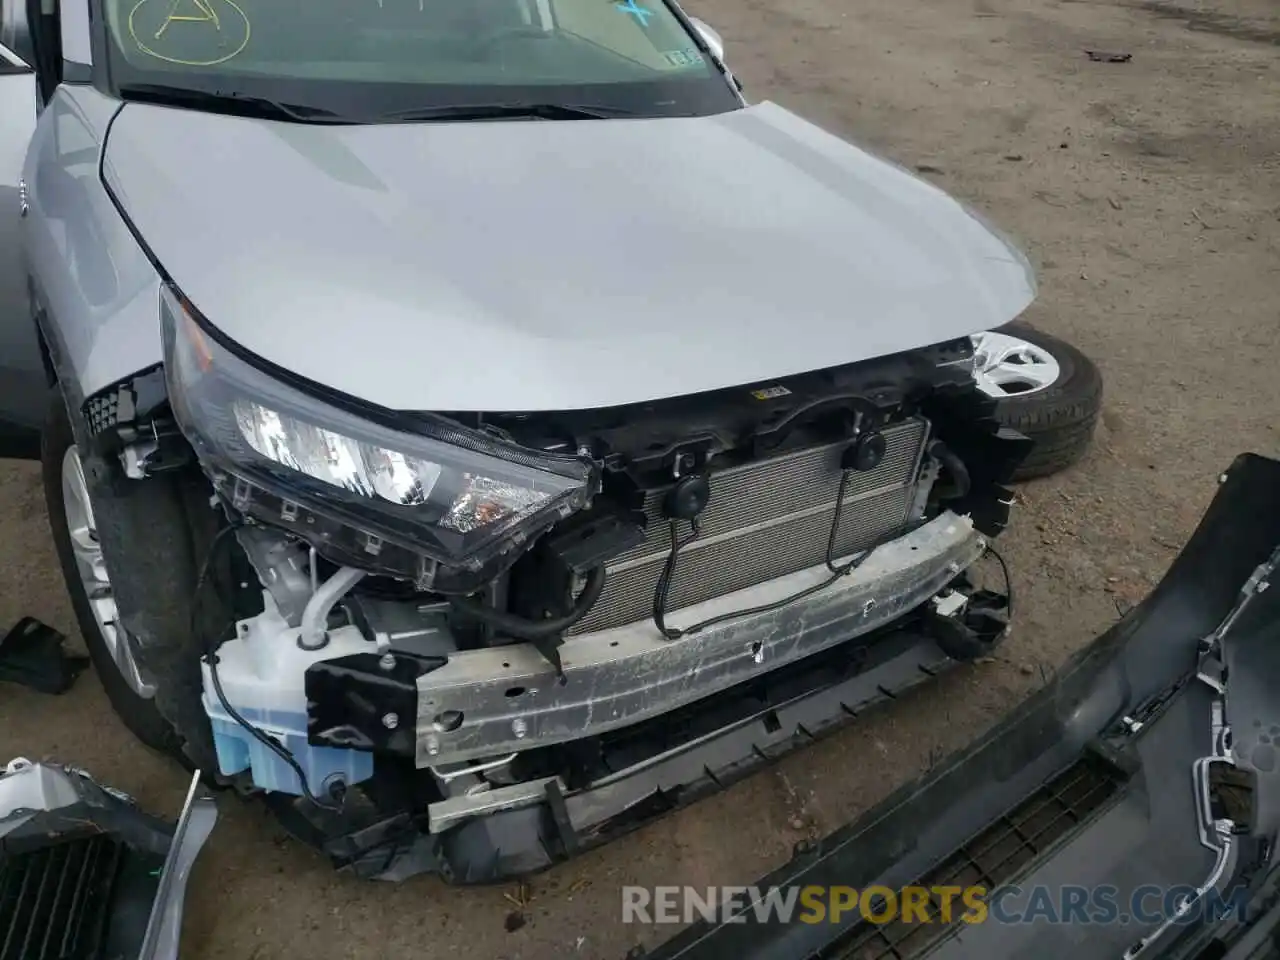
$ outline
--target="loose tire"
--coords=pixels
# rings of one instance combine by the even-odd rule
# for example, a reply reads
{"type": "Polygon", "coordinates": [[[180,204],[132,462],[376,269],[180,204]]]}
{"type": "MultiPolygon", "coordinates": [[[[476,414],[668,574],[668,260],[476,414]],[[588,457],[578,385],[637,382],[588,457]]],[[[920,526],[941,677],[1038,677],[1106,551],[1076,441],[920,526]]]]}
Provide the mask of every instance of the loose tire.
{"type": "Polygon", "coordinates": [[[1051,475],[1077,462],[1091,444],[1102,405],[1103,380],[1097,366],[1076,347],[1018,320],[986,334],[975,335],[975,370],[980,388],[997,399],[996,418],[1003,424],[1024,434],[1034,442],[1030,452],[1012,479],[1020,481],[1051,475]]]}

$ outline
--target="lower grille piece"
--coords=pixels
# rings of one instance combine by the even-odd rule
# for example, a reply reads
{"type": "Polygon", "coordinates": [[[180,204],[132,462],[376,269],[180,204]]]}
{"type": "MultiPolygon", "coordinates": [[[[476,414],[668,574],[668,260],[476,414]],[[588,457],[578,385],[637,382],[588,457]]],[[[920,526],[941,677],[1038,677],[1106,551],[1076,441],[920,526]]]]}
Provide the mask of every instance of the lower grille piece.
{"type": "MultiPolygon", "coordinates": [[[[981,885],[990,891],[1013,880],[1036,863],[1049,850],[1067,840],[1119,798],[1123,782],[1119,771],[1097,758],[1087,755],[1040,788],[1010,812],[1000,817],[927,874],[907,886],[930,890],[942,886],[968,887],[981,885]]],[[[929,923],[895,921],[879,925],[863,920],[813,960],[913,960],[924,955],[938,942],[962,925],[965,907],[955,903],[950,925],[941,921],[941,907],[932,894],[926,907],[929,923]]]]}
{"type": "MultiPolygon", "coordinates": [[[[846,443],[806,449],[711,474],[711,499],[701,519],[701,535],[681,551],[666,609],[672,611],[823,563],[840,483],[840,457],[846,443]]],[[[835,554],[842,557],[868,548],[901,530],[909,517],[928,423],[918,417],[885,429],[886,455],[874,470],[849,475],[835,554]]],[[[569,632],[579,635],[641,620],[651,615],[655,586],[670,549],[669,524],[662,514],[663,489],[648,493],[644,505],[648,532],[646,542],[616,559],[609,567],[605,590],[588,615],[569,632]]],[[[688,534],[687,524],[681,524],[681,537],[688,534]]]]}
{"type": "Polygon", "coordinates": [[[0,960],[99,960],[102,956],[113,891],[122,866],[126,848],[111,837],[100,835],[44,846],[28,852],[0,854],[0,960]]]}

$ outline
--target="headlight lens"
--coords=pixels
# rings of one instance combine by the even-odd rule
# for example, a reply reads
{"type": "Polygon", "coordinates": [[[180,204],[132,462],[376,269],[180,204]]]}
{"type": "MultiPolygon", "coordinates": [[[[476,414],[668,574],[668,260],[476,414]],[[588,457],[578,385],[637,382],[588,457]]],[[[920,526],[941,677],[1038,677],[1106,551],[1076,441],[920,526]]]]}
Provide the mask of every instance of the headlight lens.
{"type": "Polygon", "coordinates": [[[233,406],[236,422],[244,439],[259,455],[339,488],[367,496],[375,496],[400,505],[425,504],[443,469],[439,464],[355,439],[305,421],[287,416],[251,400],[235,400],[233,406]]]}
{"type": "Polygon", "coordinates": [[[168,390],[173,414],[215,483],[243,509],[287,526],[297,526],[308,539],[362,554],[367,565],[423,579],[431,563],[475,569],[589,502],[597,483],[591,464],[583,459],[530,450],[432,415],[411,415],[412,431],[395,424],[396,414],[371,418],[307,393],[273,377],[225,349],[204,331],[178,293],[166,286],[161,299],[168,390]],[[403,560],[383,555],[386,542],[426,561],[407,571],[403,560]],[[342,537],[334,523],[363,537],[342,537]]]}

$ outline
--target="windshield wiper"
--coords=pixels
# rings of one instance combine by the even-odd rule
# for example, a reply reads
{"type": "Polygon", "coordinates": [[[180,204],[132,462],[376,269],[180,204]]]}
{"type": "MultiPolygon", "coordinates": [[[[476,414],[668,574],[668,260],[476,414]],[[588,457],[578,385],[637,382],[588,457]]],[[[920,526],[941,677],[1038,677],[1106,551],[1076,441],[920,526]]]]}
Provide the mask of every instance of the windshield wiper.
{"type": "Polygon", "coordinates": [[[218,92],[161,84],[131,84],[120,87],[119,94],[125,99],[242,115],[286,120],[302,123],[326,123],[349,124],[361,121],[346,118],[324,108],[284,103],[268,98],[231,92],[218,92]]]}
{"type": "Polygon", "coordinates": [[[636,116],[634,112],[616,108],[557,103],[484,103],[468,105],[449,105],[406,109],[378,115],[377,120],[384,122],[410,122],[522,119],[559,120],[603,119],[636,116]]]}

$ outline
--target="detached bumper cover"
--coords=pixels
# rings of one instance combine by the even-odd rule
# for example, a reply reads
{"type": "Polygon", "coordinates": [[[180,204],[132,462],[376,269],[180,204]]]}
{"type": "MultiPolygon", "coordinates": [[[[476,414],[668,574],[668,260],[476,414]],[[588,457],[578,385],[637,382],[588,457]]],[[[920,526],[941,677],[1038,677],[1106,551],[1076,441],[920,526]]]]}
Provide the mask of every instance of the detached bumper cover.
{"type": "Polygon", "coordinates": [[[16,759],[0,773],[0,954],[6,960],[57,960],[69,957],[109,957],[124,960],[177,960],[186,885],[195,860],[214,826],[217,815],[213,800],[200,793],[198,774],[194,777],[176,827],[140,812],[125,795],[96,783],[80,770],[16,759]]]}
{"type": "MultiPolygon", "coordinates": [[[[565,683],[560,683],[546,659],[530,644],[461,652],[419,678],[416,759],[419,767],[492,756],[599,735],[668,712],[890,624],[937,593],[981,555],[987,544],[968,519],[945,513],[917,530],[876,548],[856,570],[809,597],[770,612],[736,618],[674,642],[663,638],[649,621],[568,638],[560,649],[565,683]],[[444,715],[462,718],[456,728],[439,720],[444,715]]],[[[684,627],[721,614],[771,603],[822,582],[830,574],[822,565],[687,608],[670,618],[674,627],[684,627]]]]}
{"type": "Polygon", "coordinates": [[[1280,590],[1266,587],[1280,572],[1280,462],[1246,454],[1233,464],[1195,534],[1151,596],[1062,668],[1052,684],[1030,697],[986,737],[816,844],[799,849],[791,862],[754,884],[761,896],[772,887],[931,887],[938,884],[1017,885],[1023,892],[1004,901],[1016,915],[1035,886],[1058,892],[1066,885],[1111,890],[1121,910],[1108,922],[1083,923],[1042,917],[1022,922],[870,924],[854,909],[835,922],[801,923],[759,918],[752,903],[728,922],[694,924],[647,956],[647,960],[807,960],[811,958],[1064,958],[1224,958],[1244,960],[1274,957],[1280,875],[1276,855],[1280,827],[1280,590]],[[1245,893],[1250,918],[1192,915],[1192,922],[1176,923],[1124,911],[1149,883],[1182,896],[1212,889],[1245,893]],[[1209,799],[1206,766],[1225,767],[1250,786],[1209,799]],[[1233,796],[1245,812],[1223,813],[1220,802],[1233,796]]]}

